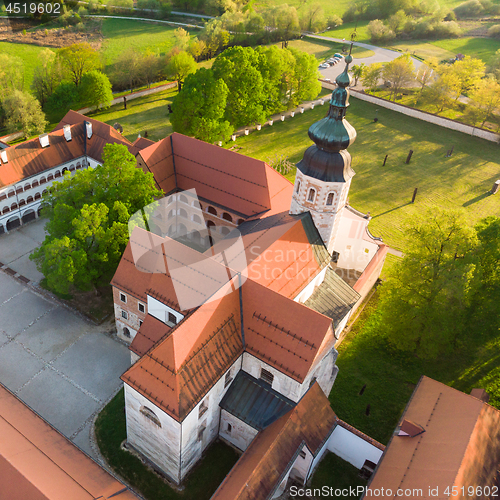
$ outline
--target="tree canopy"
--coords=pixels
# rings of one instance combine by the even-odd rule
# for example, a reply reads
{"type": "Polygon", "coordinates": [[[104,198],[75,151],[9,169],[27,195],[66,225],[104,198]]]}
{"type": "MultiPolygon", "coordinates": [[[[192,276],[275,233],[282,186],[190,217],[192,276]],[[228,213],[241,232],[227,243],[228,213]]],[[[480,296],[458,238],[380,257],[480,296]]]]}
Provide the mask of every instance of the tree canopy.
{"type": "Polygon", "coordinates": [[[396,265],[394,270],[380,289],[380,325],[390,343],[399,349],[416,352],[418,356],[434,358],[441,352],[455,348],[460,336],[464,331],[466,323],[466,311],[471,302],[474,288],[474,279],[477,261],[476,252],[478,241],[475,230],[468,226],[466,217],[463,212],[433,210],[414,220],[407,228],[408,242],[403,259],[396,265]]]}
{"type": "Polygon", "coordinates": [[[46,121],[45,116],[41,108],[40,104],[31,94],[17,90],[15,90],[3,100],[2,104],[6,117],[6,121],[7,129],[12,132],[21,130],[26,138],[33,135],[43,133],[48,122],[46,121]]]}
{"type": "Polygon", "coordinates": [[[182,51],[174,55],[173,55],[168,64],[167,69],[167,74],[174,78],[178,81],[179,86],[190,73],[195,73],[197,66],[193,56],[184,51],[182,51]]]}
{"type": "Polygon", "coordinates": [[[30,257],[47,279],[48,287],[59,293],[68,293],[73,287],[83,290],[89,290],[109,281],[117,266],[128,240],[128,221],[131,215],[150,203],[162,193],[155,188],[153,175],[136,168],[136,160],[124,145],[112,144],[104,146],[103,165],[95,168],[78,171],[73,175],[66,173],[62,181],[53,184],[43,199],[43,216],[49,218],[46,227],[47,235],[43,243],[30,257]]]}
{"type": "Polygon", "coordinates": [[[91,107],[96,109],[109,107],[113,99],[111,83],[106,75],[99,71],[94,70],[87,73],[82,77],[80,89],[80,104],[84,106],[91,107]]]}
{"type": "Polygon", "coordinates": [[[63,65],[68,72],[72,80],[76,86],[79,86],[82,80],[84,74],[90,71],[101,68],[101,63],[99,54],[89,43],[85,42],[58,49],[58,55],[63,65]]]}
{"type": "Polygon", "coordinates": [[[188,76],[181,92],[175,101],[171,121],[175,130],[181,133],[192,136],[210,143],[228,140],[232,130],[230,123],[224,118],[228,92],[227,86],[222,79],[216,80],[211,70],[202,68],[194,74],[188,76]]]}

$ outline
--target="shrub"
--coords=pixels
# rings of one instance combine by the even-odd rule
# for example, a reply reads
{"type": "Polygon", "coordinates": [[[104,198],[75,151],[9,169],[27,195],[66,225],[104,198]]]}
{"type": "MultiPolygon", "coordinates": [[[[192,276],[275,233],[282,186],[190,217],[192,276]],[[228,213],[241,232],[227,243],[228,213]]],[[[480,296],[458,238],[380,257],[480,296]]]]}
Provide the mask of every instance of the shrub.
{"type": "Polygon", "coordinates": [[[371,41],[376,42],[387,42],[395,38],[395,32],[383,24],[382,20],[377,19],[370,22],[367,28],[371,41]]]}
{"type": "Polygon", "coordinates": [[[457,17],[457,18],[476,17],[480,15],[484,12],[484,8],[482,4],[479,0],[468,0],[455,8],[454,11],[457,17]]]}
{"type": "Polygon", "coordinates": [[[328,26],[333,27],[341,26],[343,23],[343,21],[341,17],[337,15],[333,14],[335,15],[330,16],[328,20],[328,26]]]}
{"type": "Polygon", "coordinates": [[[491,26],[488,30],[488,36],[496,38],[500,38],[500,25],[493,25],[495,26],[491,26]]]}

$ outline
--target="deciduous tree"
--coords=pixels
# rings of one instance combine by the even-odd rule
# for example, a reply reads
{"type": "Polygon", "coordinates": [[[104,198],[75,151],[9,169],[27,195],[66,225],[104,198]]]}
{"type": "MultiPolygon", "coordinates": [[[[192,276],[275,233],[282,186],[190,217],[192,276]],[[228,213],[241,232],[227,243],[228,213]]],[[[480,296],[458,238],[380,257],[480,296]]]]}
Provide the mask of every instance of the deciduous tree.
{"type": "Polygon", "coordinates": [[[160,196],[161,192],[155,188],[153,175],[136,168],[136,160],[123,145],[114,144],[105,146],[103,157],[103,165],[95,168],[79,171],[75,175],[66,174],[62,182],[54,183],[43,199],[43,215],[49,218],[46,227],[47,235],[43,243],[30,257],[47,279],[49,287],[58,293],[68,293],[73,287],[83,290],[91,289],[109,281],[118,264],[128,239],[128,221],[131,215],[153,201],[155,196],[160,196]]]}
{"type": "Polygon", "coordinates": [[[181,88],[181,85],[185,78],[191,73],[195,72],[197,67],[196,63],[193,57],[185,51],[182,51],[172,57],[169,62],[167,66],[167,74],[172,77],[176,79],[178,83],[178,87],[181,88]]]}
{"type": "Polygon", "coordinates": [[[106,75],[99,71],[94,70],[87,73],[82,77],[81,84],[79,88],[81,105],[97,109],[105,108],[109,107],[113,99],[111,83],[106,75]]]}
{"type": "Polygon", "coordinates": [[[369,89],[374,89],[377,87],[382,74],[382,69],[383,67],[381,63],[373,63],[366,67],[363,72],[361,79],[364,86],[369,89]]]}
{"type": "Polygon", "coordinates": [[[383,78],[391,83],[391,87],[390,99],[392,96],[395,100],[398,93],[413,82],[415,78],[413,64],[409,55],[405,54],[391,61],[384,66],[382,72],[383,78]]]}
{"type": "Polygon", "coordinates": [[[500,84],[493,78],[486,78],[481,81],[476,88],[470,95],[471,101],[470,106],[474,107],[477,111],[478,120],[481,124],[482,128],[488,120],[492,118],[496,111],[500,111],[500,84]]]}
{"type": "Polygon", "coordinates": [[[171,121],[175,131],[192,136],[210,143],[228,140],[232,130],[230,123],[224,118],[228,92],[227,86],[222,79],[215,80],[212,69],[200,68],[197,72],[188,76],[181,91],[174,101],[171,121]]]}
{"type": "Polygon", "coordinates": [[[0,53],[0,100],[15,90],[22,91],[24,86],[24,67],[23,62],[20,58],[0,53]]]}
{"type": "Polygon", "coordinates": [[[381,288],[380,305],[381,324],[389,342],[398,349],[414,352],[421,357],[435,358],[439,353],[454,348],[458,338],[465,326],[466,309],[471,299],[471,285],[475,268],[473,255],[477,245],[477,238],[474,229],[470,227],[463,212],[434,210],[412,221],[407,230],[408,241],[404,256],[381,288]]]}
{"type": "Polygon", "coordinates": [[[40,64],[35,69],[31,89],[35,96],[43,107],[58,86],[62,80],[62,70],[60,60],[56,58],[56,54],[51,49],[44,49],[39,55],[40,64]]]}
{"type": "Polygon", "coordinates": [[[366,67],[364,63],[359,64],[361,65],[353,65],[352,68],[351,73],[354,78],[354,86],[356,86],[358,82],[358,81],[363,75],[365,68],[366,67]]]}
{"type": "Polygon", "coordinates": [[[6,117],[6,121],[7,129],[12,132],[22,130],[25,137],[29,137],[33,135],[43,133],[48,122],[46,121],[45,116],[38,101],[31,95],[25,92],[14,90],[3,100],[2,104],[6,117]]]}
{"type": "Polygon", "coordinates": [[[64,67],[65,67],[76,86],[80,85],[83,75],[87,72],[101,68],[101,63],[99,54],[89,43],[85,42],[68,46],[58,50],[58,55],[64,67]]]}

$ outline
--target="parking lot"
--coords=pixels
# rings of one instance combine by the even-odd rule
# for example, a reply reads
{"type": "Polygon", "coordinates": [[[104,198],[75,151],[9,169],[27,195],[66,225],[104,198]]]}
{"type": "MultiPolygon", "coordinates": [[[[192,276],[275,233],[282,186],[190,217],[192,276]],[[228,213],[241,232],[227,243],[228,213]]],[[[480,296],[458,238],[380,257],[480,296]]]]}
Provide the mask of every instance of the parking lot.
{"type": "MultiPolygon", "coordinates": [[[[35,290],[0,270],[0,382],[85,451],[94,456],[89,437],[93,418],[109,399],[114,395],[121,385],[119,377],[130,365],[130,355],[127,347],[116,341],[111,335],[112,323],[96,326],[57,303],[39,294],[35,290]]],[[[24,234],[18,230],[0,237],[0,261],[33,281],[41,276],[32,265],[24,265],[28,258],[30,245],[35,246],[40,230],[35,226],[26,226],[24,234]],[[16,257],[16,251],[23,254],[16,257]]]]}

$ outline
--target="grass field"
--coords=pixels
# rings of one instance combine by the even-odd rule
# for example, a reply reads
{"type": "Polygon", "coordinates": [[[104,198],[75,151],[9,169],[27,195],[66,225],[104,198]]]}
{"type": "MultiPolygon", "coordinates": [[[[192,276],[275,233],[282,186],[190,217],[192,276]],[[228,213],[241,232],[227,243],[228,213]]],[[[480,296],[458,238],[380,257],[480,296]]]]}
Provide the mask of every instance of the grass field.
{"type": "Polygon", "coordinates": [[[332,453],[328,453],[321,461],[317,469],[314,473],[311,483],[311,488],[316,488],[321,489],[324,485],[334,489],[342,489],[352,487],[363,486],[367,486],[367,481],[359,477],[359,470],[355,467],[332,453]]]}
{"type": "Polygon", "coordinates": [[[344,37],[348,42],[351,38],[351,35],[355,30],[357,34],[356,41],[363,42],[369,42],[370,38],[367,29],[366,29],[370,21],[364,21],[352,22],[343,24],[337,28],[328,31],[320,34],[323,36],[330,36],[330,37],[343,39],[344,37]]]}
{"type": "MultiPolygon", "coordinates": [[[[363,212],[370,212],[373,218],[370,224],[371,232],[396,248],[403,249],[405,244],[404,224],[409,217],[435,207],[463,207],[467,210],[471,224],[486,216],[500,213],[500,198],[488,194],[493,184],[500,176],[500,157],[498,153],[498,145],[430,124],[351,98],[347,118],[357,131],[357,139],[349,149],[356,175],[353,179],[349,195],[351,205],[363,212]],[[414,187],[418,187],[418,195],[415,204],[410,203],[414,187]],[[411,148],[414,152],[410,165],[406,165],[405,160],[411,148]],[[454,145],[454,151],[452,158],[445,158],[445,154],[454,145]],[[389,155],[386,166],[382,167],[385,154],[389,155]],[[379,119],[377,123],[372,122],[376,112],[379,119]]],[[[295,164],[301,159],[306,148],[312,144],[307,134],[308,127],[327,113],[326,104],[296,117],[237,139],[236,144],[241,146],[240,153],[263,160],[284,154],[295,164]]]]}
{"type": "Polygon", "coordinates": [[[420,359],[414,355],[395,351],[388,346],[379,331],[366,327],[368,318],[374,313],[377,305],[377,295],[375,294],[346,338],[338,348],[339,356],[337,361],[339,373],[329,398],[333,409],[339,417],[380,442],[386,445],[412,393],[421,376],[426,375],[469,394],[474,387],[484,388],[490,395],[490,405],[500,408],[500,335],[495,338],[483,338],[472,329],[468,338],[462,340],[461,349],[451,354],[441,355],[438,362],[420,359]],[[366,388],[362,395],[358,395],[361,389],[366,383],[366,388]],[[366,416],[366,407],[370,404],[370,414],[366,416]]]}
{"type": "Polygon", "coordinates": [[[124,406],[124,393],[123,388],[108,405],[101,412],[96,422],[96,436],[101,452],[114,470],[135,488],[139,490],[146,500],[209,500],[209,499],[240,456],[230,447],[220,442],[211,445],[199,464],[190,473],[186,481],[184,490],[180,492],[173,489],[156,474],[147,467],[135,456],[121,449],[120,445],[126,438],[126,424],[124,406]]]}
{"type": "Polygon", "coordinates": [[[107,19],[103,21],[102,32],[106,40],[103,44],[102,49],[103,55],[108,66],[113,64],[118,58],[121,53],[131,47],[141,52],[151,51],[159,54],[164,55],[174,46],[175,42],[174,32],[176,28],[162,24],[157,24],[149,22],[142,22],[133,20],[113,19],[107,19]]]}
{"type": "Polygon", "coordinates": [[[38,56],[40,52],[46,48],[33,45],[4,42],[0,42],[0,53],[4,53],[9,55],[18,57],[22,59],[24,64],[24,89],[29,90],[33,77],[35,67],[39,64],[38,56]]]}
{"type": "Polygon", "coordinates": [[[173,132],[168,115],[168,106],[172,101],[172,97],[177,94],[177,89],[170,89],[168,90],[127,102],[127,110],[123,110],[123,103],[113,106],[107,110],[102,111],[89,115],[91,117],[109,124],[113,125],[117,122],[121,124],[123,128],[123,135],[132,142],[136,139],[139,133],[143,136],[148,131],[148,138],[154,141],[162,139],[173,132]]]}

